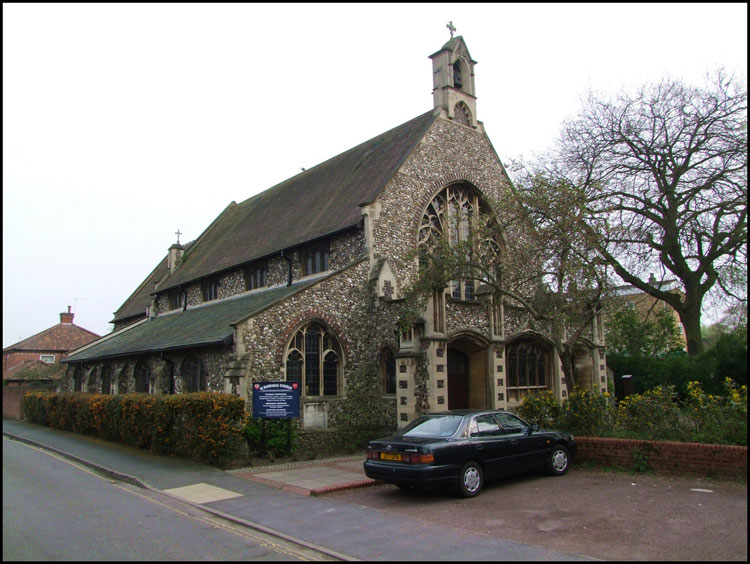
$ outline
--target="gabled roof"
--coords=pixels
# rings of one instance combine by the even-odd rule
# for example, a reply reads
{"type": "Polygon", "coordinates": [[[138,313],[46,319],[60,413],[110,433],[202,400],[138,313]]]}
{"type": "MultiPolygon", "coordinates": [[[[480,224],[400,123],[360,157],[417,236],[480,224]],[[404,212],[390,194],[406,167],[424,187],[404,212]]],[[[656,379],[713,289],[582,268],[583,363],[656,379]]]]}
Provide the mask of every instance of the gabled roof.
{"type": "Polygon", "coordinates": [[[151,295],[154,291],[156,284],[166,277],[168,273],[167,257],[165,256],[148,276],[141,284],[126,300],[114,314],[112,322],[119,321],[134,317],[141,316],[145,317],[146,313],[146,307],[150,304],[152,299],[151,295]]]}
{"type": "Polygon", "coordinates": [[[288,286],[278,287],[211,302],[182,311],[161,315],[129,326],[115,333],[110,334],[95,342],[74,352],[61,362],[66,363],[112,358],[129,355],[214,345],[227,345],[232,342],[234,331],[233,324],[257,312],[266,307],[295,293],[320,280],[316,278],[288,286]]]}
{"type": "Polygon", "coordinates": [[[37,352],[65,352],[79,348],[101,337],[97,334],[71,323],[60,323],[30,337],[3,349],[3,353],[14,352],[32,351],[37,352]]]}
{"type": "Polygon", "coordinates": [[[361,206],[374,200],[437,118],[435,110],[430,111],[293,177],[239,204],[231,203],[184,255],[180,267],[158,288],[164,290],[214,274],[359,225],[362,219],[361,206]]]}
{"type": "Polygon", "coordinates": [[[361,205],[373,202],[438,116],[433,109],[426,113],[357,146],[238,204],[232,202],[196,240],[187,245],[179,267],[169,278],[166,256],[114,314],[113,322],[145,316],[146,308],[151,302],[156,283],[160,283],[159,290],[167,290],[199,279],[358,225],[361,220],[361,205]]]}

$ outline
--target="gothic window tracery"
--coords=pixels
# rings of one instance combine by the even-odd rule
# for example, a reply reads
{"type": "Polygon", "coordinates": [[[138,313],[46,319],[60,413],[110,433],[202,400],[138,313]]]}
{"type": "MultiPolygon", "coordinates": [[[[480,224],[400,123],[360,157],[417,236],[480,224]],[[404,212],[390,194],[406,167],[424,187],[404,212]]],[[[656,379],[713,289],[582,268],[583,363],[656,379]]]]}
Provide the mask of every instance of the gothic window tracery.
{"type": "Polygon", "coordinates": [[[471,115],[469,110],[465,103],[460,102],[455,105],[454,110],[454,121],[463,125],[470,126],[471,124],[471,115]]]}
{"type": "MultiPolygon", "coordinates": [[[[473,241],[473,235],[480,221],[491,220],[491,214],[472,187],[464,182],[448,186],[433,198],[424,213],[419,226],[417,241],[419,247],[428,253],[433,253],[438,246],[442,237],[446,236],[452,248],[461,243],[473,243],[466,246],[466,252],[471,253],[475,247],[474,243],[483,245],[483,249],[488,249],[493,253],[499,253],[499,245],[494,241],[473,241]]],[[[453,280],[451,284],[451,294],[454,299],[471,301],[475,300],[475,288],[476,284],[474,280],[453,280]]]]}
{"type": "Polygon", "coordinates": [[[550,348],[539,341],[523,340],[507,345],[507,387],[509,398],[519,401],[534,390],[546,389],[550,380],[549,372],[551,368],[550,353],[550,348]]]}
{"type": "Polygon", "coordinates": [[[289,344],[285,358],[286,376],[288,382],[301,382],[304,395],[310,397],[340,395],[341,348],[334,334],[318,322],[310,322],[296,331],[289,344]]]}

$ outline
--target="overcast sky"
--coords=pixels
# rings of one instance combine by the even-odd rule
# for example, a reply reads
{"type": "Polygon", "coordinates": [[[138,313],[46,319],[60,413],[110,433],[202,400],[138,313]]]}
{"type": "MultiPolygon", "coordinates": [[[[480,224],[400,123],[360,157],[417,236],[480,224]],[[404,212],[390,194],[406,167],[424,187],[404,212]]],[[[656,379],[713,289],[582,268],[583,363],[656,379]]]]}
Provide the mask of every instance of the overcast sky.
{"type": "Polygon", "coordinates": [[[431,56],[451,37],[445,25],[451,20],[476,61],[477,113],[502,161],[543,152],[555,139],[562,120],[575,114],[588,88],[610,93],[670,76],[698,84],[719,65],[745,78],[747,63],[747,4],[213,4],[3,4],[3,348],[59,323],[59,313],[72,306],[76,324],[101,335],[110,332],[113,314],[164,256],[180,229],[182,243],[194,240],[231,201],[240,201],[433,108],[431,56]]]}

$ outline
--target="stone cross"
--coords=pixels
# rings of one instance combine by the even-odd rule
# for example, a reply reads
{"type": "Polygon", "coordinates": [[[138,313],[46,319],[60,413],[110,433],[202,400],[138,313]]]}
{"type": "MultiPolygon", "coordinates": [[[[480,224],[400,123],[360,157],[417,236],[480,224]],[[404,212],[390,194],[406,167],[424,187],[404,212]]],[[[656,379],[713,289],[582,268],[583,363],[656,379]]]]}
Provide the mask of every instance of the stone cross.
{"type": "Polygon", "coordinates": [[[182,233],[181,233],[179,229],[174,233],[177,235],[177,244],[180,244],[179,238],[182,233]]]}
{"type": "Polygon", "coordinates": [[[453,25],[451,20],[446,26],[449,30],[451,38],[452,40],[453,36],[453,35],[456,30],[456,29],[453,25]]]}

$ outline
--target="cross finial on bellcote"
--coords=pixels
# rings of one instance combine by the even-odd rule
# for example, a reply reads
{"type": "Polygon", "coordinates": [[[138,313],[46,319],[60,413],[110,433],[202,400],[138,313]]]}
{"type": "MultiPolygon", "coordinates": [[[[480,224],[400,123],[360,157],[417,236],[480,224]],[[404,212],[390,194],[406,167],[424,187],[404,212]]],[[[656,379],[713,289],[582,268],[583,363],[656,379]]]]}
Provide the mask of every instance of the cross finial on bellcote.
{"type": "Polygon", "coordinates": [[[179,238],[182,233],[181,233],[179,229],[174,233],[177,235],[177,243],[179,246],[180,242],[179,238]]]}
{"type": "Polygon", "coordinates": [[[455,26],[452,23],[452,21],[449,21],[449,22],[446,26],[448,29],[450,33],[451,39],[453,38],[453,35],[456,30],[455,26]]]}

